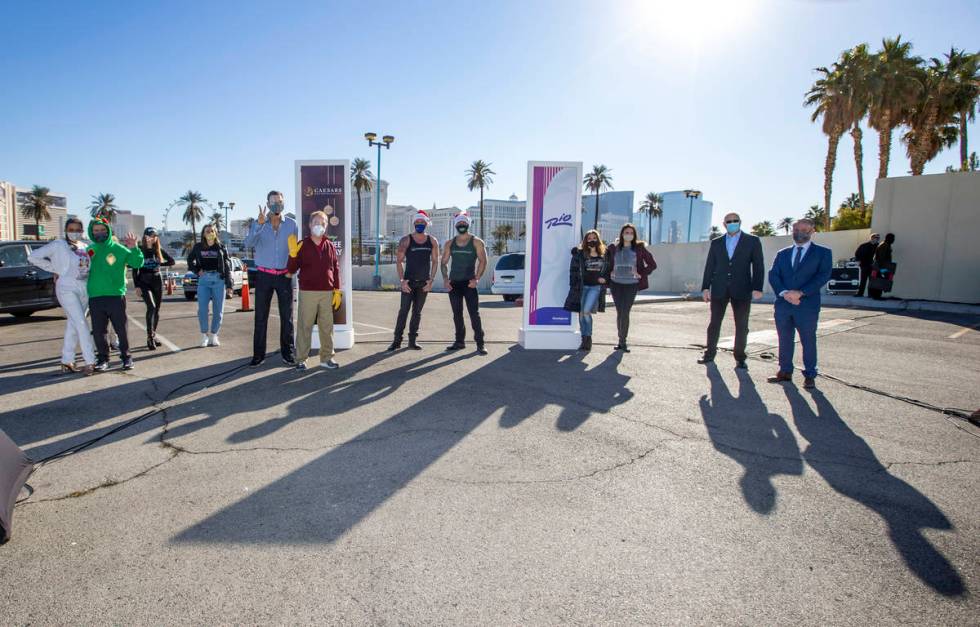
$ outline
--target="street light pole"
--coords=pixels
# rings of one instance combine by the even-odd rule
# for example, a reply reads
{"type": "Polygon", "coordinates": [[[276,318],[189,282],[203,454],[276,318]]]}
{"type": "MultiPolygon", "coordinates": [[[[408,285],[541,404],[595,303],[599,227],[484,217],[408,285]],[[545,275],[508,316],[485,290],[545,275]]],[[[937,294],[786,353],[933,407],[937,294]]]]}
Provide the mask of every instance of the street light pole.
{"type": "Polygon", "coordinates": [[[684,191],[685,196],[689,198],[689,212],[688,225],[687,242],[690,243],[691,239],[693,211],[693,200],[696,198],[700,198],[701,192],[697,190],[689,189],[684,191]]]}
{"type": "Polygon", "coordinates": [[[381,170],[381,146],[390,150],[390,144],[394,141],[394,137],[390,135],[383,136],[381,142],[374,141],[378,134],[371,132],[363,134],[365,138],[369,143],[369,147],[377,146],[377,187],[375,191],[376,197],[375,232],[375,265],[373,279],[373,284],[374,288],[380,288],[381,284],[380,267],[380,244],[381,240],[380,225],[381,170]]]}

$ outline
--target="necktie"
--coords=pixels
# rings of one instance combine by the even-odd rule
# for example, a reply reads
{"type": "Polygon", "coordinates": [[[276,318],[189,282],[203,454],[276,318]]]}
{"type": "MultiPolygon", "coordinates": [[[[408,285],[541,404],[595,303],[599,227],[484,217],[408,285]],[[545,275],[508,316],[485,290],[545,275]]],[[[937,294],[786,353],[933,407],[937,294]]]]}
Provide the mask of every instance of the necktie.
{"type": "Polygon", "coordinates": [[[799,246],[796,248],[792,265],[792,269],[795,271],[798,267],[803,249],[803,247],[799,246]]]}

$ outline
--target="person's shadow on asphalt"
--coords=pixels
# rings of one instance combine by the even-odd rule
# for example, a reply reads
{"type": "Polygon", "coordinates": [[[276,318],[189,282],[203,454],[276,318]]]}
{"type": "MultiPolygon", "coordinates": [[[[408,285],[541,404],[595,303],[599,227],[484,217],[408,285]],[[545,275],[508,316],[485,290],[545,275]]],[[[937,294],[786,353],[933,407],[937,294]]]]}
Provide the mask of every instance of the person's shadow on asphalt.
{"type": "Polygon", "coordinates": [[[783,418],[777,414],[768,411],[747,371],[736,369],[739,385],[737,397],[732,394],[715,364],[711,362],[705,365],[710,385],[710,396],[702,396],[699,402],[700,410],[711,441],[716,449],[739,463],[745,469],[739,481],[744,500],[757,513],[767,515],[775,509],[777,493],[771,479],[777,475],[802,476],[803,463],[795,437],[783,418]]]}
{"type": "Polygon", "coordinates": [[[943,554],[936,549],[922,533],[925,528],[948,530],[954,527],[941,510],[923,494],[904,481],[890,474],[887,469],[876,457],[870,446],[848,426],[825,396],[818,390],[811,392],[816,412],[795,386],[785,385],[784,390],[791,406],[797,430],[810,444],[803,453],[804,459],[835,491],[863,505],[878,514],[887,525],[889,537],[907,566],[919,579],[944,596],[961,596],[967,592],[964,581],[943,554]]]}

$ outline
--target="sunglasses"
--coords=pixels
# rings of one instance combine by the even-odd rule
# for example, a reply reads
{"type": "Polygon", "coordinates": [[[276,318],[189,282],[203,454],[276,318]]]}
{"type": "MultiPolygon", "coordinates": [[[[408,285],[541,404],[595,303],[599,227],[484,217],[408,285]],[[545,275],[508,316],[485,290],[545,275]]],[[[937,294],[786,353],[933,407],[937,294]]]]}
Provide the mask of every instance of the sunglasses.
{"type": "Polygon", "coordinates": [[[725,224],[739,224],[740,222],[740,220],[729,220],[725,221],[725,224]]]}

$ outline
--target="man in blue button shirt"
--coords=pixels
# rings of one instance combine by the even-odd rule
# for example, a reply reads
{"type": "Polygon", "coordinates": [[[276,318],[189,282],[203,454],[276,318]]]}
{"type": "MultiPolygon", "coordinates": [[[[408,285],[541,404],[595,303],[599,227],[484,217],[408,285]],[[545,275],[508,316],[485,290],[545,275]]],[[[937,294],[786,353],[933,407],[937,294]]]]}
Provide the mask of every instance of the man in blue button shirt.
{"type": "Polygon", "coordinates": [[[292,277],[287,273],[287,264],[291,248],[296,246],[298,231],[296,222],[291,218],[283,217],[284,197],[281,192],[274,190],[267,193],[267,202],[265,206],[260,205],[258,219],[251,227],[245,239],[245,247],[255,249],[255,262],[257,270],[255,278],[255,312],[253,342],[253,358],[250,365],[255,368],[265,360],[267,327],[273,293],[277,297],[280,325],[280,350],[284,363],[288,366],[295,366],[294,334],[292,309],[293,297],[292,277]]]}

